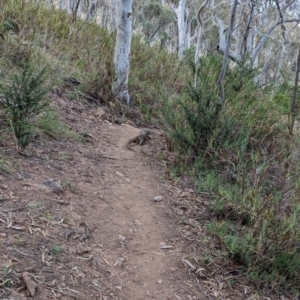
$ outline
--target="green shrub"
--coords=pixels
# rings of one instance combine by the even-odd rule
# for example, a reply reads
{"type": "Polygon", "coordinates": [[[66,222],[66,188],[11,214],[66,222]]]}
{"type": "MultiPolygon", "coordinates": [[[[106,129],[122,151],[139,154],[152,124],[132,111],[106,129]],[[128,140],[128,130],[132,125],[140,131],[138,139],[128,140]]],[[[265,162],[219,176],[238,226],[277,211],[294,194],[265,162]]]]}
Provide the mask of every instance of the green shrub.
{"type": "Polygon", "coordinates": [[[272,288],[277,291],[281,289],[299,289],[300,253],[298,249],[300,242],[300,226],[297,220],[300,212],[299,198],[300,192],[298,162],[298,146],[288,133],[288,118],[290,99],[287,92],[282,89],[274,94],[271,87],[261,89],[257,88],[254,78],[257,72],[240,66],[229,68],[225,78],[225,90],[226,100],[222,108],[218,102],[218,92],[215,87],[220,65],[218,58],[212,57],[204,57],[199,60],[200,66],[195,89],[192,79],[197,68],[193,67],[187,87],[181,97],[168,100],[164,112],[164,119],[173,148],[183,157],[190,157],[182,161],[182,172],[187,170],[194,178],[199,190],[210,195],[210,214],[213,219],[210,224],[211,231],[220,242],[223,259],[233,260],[237,264],[241,265],[244,273],[259,288],[272,288]]]}
{"type": "Polygon", "coordinates": [[[176,146],[180,153],[188,154],[194,161],[199,155],[203,156],[213,137],[216,129],[220,120],[220,115],[222,107],[218,99],[218,91],[215,84],[217,74],[215,71],[220,66],[220,60],[215,57],[202,57],[200,61],[201,68],[195,68],[192,64],[192,78],[196,77],[196,85],[193,80],[189,80],[182,96],[176,99],[171,99],[167,101],[163,112],[166,126],[168,129],[168,133],[171,139],[176,146]]]}
{"type": "Polygon", "coordinates": [[[5,37],[6,33],[12,30],[16,31],[18,28],[17,24],[16,23],[13,19],[9,18],[8,18],[1,21],[0,22],[0,37],[3,38],[5,37]]]}
{"type": "Polygon", "coordinates": [[[45,96],[49,89],[50,88],[44,86],[47,79],[47,74],[46,67],[37,73],[27,65],[25,65],[20,74],[16,74],[11,77],[10,83],[0,85],[0,89],[4,97],[3,103],[7,108],[9,112],[9,120],[14,134],[17,141],[18,150],[24,149],[32,140],[34,130],[33,123],[33,119],[47,107],[48,103],[45,99],[45,96]]]}
{"type": "Polygon", "coordinates": [[[40,131],[56,140],[57,139],[61,139],[65,138],[78,141],[80,140],[80,136],[70,129],[67,125],[62,122],[58,113],[58,112],[51,108],[44,111],[37,119],[36,123],[40,131]]]}
{"type": "MultiPolygon", "coordinates": [[[[227,214],[219,224],[215,224],[211,227],[213,232],[219,236],[223,243],[224,249],[228,258],[245,267],[245,274],[259,287],[264,286],[272,286],[277,288],[298,288],[300,283],[298,279],[298,275],[300,270],[300,258],[298,249],[299,239],[299,225],[296,217],[299,213],[299,206],[293,208],[293,213],[289,215],[285,216],[276,209],[272,199],[261,200],[254,205],[246,207],[245,203],[233,205],[230,210],[227,210],[227,214]],[[251,222],[245,223],[241,222],[242,216],[236,216],[243,210],[250,216],[251,222]]],[[[227,205],[230,203],[227,198],[227,205]]]]}

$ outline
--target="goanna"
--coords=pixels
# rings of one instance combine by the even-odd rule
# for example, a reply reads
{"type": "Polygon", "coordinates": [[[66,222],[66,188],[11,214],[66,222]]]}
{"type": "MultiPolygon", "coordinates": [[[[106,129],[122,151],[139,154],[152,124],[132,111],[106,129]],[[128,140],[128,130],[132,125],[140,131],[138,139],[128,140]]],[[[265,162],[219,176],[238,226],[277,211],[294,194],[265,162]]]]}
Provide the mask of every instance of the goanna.
{"type": "Polygon", "coordinates": [[[131,143],[138,143],[139,145],[143,145],[146,140],[146,139],[150,139],[150,134],[152,134],[151,130],[147,129],[142,129],[139,134],[136,136],[132,138],[127,141],[126,146],[129,150],[134,151],[136,151],[131,148],[131,143]]]}

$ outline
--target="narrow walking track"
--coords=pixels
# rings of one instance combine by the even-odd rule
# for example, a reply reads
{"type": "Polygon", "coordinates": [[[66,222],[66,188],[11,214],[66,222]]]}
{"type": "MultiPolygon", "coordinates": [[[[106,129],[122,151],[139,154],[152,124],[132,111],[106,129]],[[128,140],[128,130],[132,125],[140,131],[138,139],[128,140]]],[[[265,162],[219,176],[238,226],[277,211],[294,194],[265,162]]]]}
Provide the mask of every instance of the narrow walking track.
{"type": "Polygon", "coordinates": [[[201,300],[206,299],[192,283],[182,262],[184,254],[184,243],[176,227],[177,218],[173,213],[174,193],[170,193],[164,177],[164,170],[159,163],[151,158],[151,153],[157,153],[162,142],[158,132],[143,146],[133,146],[136,152],[126,149],[126,141],[138,134],[140,130],[126,125],[117,125],[106,121],[102,122],[94,108],[88,108],[78,103],[71,103],[62,99],[56,99],[62,117],[69,122],[71,127],[87,139],[82,142],[67,141],[63,142],[39,137],[27,150],[30,155],[24,157],[16,154],[12,145],[7,145],[7,156],[13,157],[16,165],[11,165],[13,172],[9,177],[0,173],[0,185],[2,201],[0,209],[1,218],[0,227],[0,268],[4,269],[9,267],[10,272],[5,275],[12,283],[10,288],[3,286],[0,290],[0,298],[8,300],[25,299],[98,300],[142,300],[147,299],[172,300],[201,300]],[[25,272],[37,286],[31,298],[27,293],[22,278],[25,272]],[[53,193],[45,183],[55,182],[60,182],[62,187],[53,193]],[[158,202],[154,201],[154,196],[162,196],[162,201],[158,202]]]}
{"type": "Polygon", "coordinates": [[[107,125],[102,130],[102,134],[111,139],[106,149],[100,148],[109,157],[101,171],[102,183],[96,191],[101,194],[102,202],[95,204],[99,207],[91,212],[92,220],[99,220],[100,230],[95,231],[96,239],[103,242],[103,262],[112,267],[111,272],[113,276],[111,281],[115,289],[119,290],[118,295],[126,299],[133,299],[140,300],[148,298],[161,299],[201,299],[194,296],[190,288],[184,284],[184,274],[178,264],[178,259],[180,255],[180,245],[177,238],[171,211],[172,199],[161,182],[163,175],[157,166],[150,164],[150,160],[139,150],[150,151],[156,137],[144,146],[133,146],[136,152],[129,151],[125,146],[127,139],[138,134],[139,130],[128,126],[107,125]],[[162,196],[163,200],[159,202],[154,201],[154,196],[162,196]]]}

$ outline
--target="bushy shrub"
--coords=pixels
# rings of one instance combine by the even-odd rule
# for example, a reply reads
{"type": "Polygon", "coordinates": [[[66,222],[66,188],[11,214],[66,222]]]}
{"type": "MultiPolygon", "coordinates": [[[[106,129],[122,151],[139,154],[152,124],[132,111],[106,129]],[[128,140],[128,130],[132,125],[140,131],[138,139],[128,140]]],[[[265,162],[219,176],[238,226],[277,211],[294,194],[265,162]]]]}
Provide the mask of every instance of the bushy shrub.
{"type": "Polygon", "coordinates": [[[80,137],[76,132],[71,129],[64,123],[62,121],[60,117],[58,112],[54,109],[53,108],[49,108],[43,113],[38,117],[36,123],[40,131],[47,135],[56,140],[60,140],[65,138],[68,139],[73,140],[80,141],[80,137]]]}
{"type": "Polygon", "coordinates": [[[179,98],[166,101],[165,107],[163,112],[165,122],[170,138],[179,152],[190,157],[194,160],[199,156],[203,155],[208,147],[218,125],[222,106],[218,99],[218,91],[215,85],[217,73],[214,71],[220,64],[220,60],[215,57],[206,58],[200,58],[200,63],[201,67],[196,69],[191,65],[193,74],[192,78],[196,78],[195,82],[192,80],[188,81],[185,89],[183,93],[179,98]]]}
{"type": "Polygon", "coordinates": [[[200,66],[196,84],[192,81],[196,67],[192,68],[186,90],[180,97],[168,100],[164,114],[164,119],[173,148],[184,158],[188,156],[190,160],[185,159],[182,170],[193,176],[200,191],[210,194],[212,200],[209,207],[212,220],[209,228],[221,243],[224,257],[242,266],[245,274],[260,288],[265,287],[281,289],[299,289],[300,285],[297,274],[300,270],[300,257],[298,248],[300,243],[300,226],[298,220],[300,210],[299,197],[300,193],[298,164],[299,162],[298,147],[288,134],[289,97],[285,90],[271,93],[273,87],[258,88],[255,81],[256,71],[241,66],[229,67],[224,81],[226,100],[222,107],[218,102],[218,92],[215,87],[220,65],[219,59],[213,57],[200,58],[200,66]]]}
{"type": "Polygon", "coordinates": [[[0,19],[0,37],[3,38],[4,38],[7,33],[8,32],[14,30],[15,32],[18,28],[17,24],[13,19],[9,18],[2,20],[1,21],[1,16],[0,19]]]}
{"type": "Polygon", "coordinates": [[[24,149],[31,141],[33,136],[33,118],[43,111],[44,111],[48,103],[45,96],[49,89],[45,85],[47,78],[47,72],[45,68],[36,73],[29,65],[24,65],[20,74],[14,74],[11,78],[10,82],[5,84],[0,84],[0,89],[3,96],[2,102],[7,108],[9,112],[9,120],[14,134],[17,141],[18,150],[24,149]]]}

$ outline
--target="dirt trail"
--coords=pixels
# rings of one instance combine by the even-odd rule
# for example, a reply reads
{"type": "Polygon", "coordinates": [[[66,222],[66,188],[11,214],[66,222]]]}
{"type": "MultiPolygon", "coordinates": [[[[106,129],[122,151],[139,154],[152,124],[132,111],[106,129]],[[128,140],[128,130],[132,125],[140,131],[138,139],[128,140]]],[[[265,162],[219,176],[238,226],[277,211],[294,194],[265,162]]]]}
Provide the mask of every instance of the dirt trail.
{"type": "MultiPolygon", "coordinates": [[[[140,300],[148,298],[161,299],[196,299],[190,289],[184,286],[182,270],[178,268],[177,253],[180,249],[176,242],[176,232],[173,226],[174,221],[171,216],[171,196],[161,182],[163,176],[162,172],[155,164],[151,165],[150,161],[140,150],[147,151],[158,137],[154,137],[147,145],[134,147],[136,152],[129,151],[125,146],[127,140],[138,134],[140,130],[127,126],[108,125],[102,128],[102,134],[110,139],[109,144],[104,151],[110,157],[102,170],[102,187],[96,191],[104,201],[93,204],[96,209],[91,212],[91,220],[99,220],[100,229],[95,232],[96,238],[103,242],[103,259],[113,267],[114,278],[113,283],[116,289],[120,289],[120,295],[126,299],[133,299],[140,300]],[[154,196],[162,196],[164,201],[158,202],[154,201],[154,196]]],[[[103,145],[98,149],[103,152],[103,145]]]]}
{"type": "Polygon", "coordinates": [[[163,178],[164,171],[157,161],[151,160],[151,153],[158,153],[163,138],[156,132],[151,140],[142,146],[133,146],[136,152],[130,151],[125,146],[127,140],[137,134],[140,130],[129,126],[113,124],[107,121],[101,122],[97,109],[78,103],[71,103],[62,99],[57,99],[57,104],[62,116],[77,132],[81,132],[86,139],[84,143],[54,141],[50,139],[37,137],[34,143],[28,148],[29,156],[21,157],[14,152],[12,144],[7,146],[6,155],[10,155],[15,163],[10,166],[14,171],[10,176],[0,175],[1,208],[0,237],[0,269],[8,270],[2,280],[9,279],[13,287],[0,286],[0,299],[31,299],[21,279],[25,271],[39,285],[32,299],[129,300],[158,299],[163,300],[201,300],[205,298],[191,282],[182,263],[184,244],[176,228],[176,220],[172,208],[174,193],[169,192],[166,182],[163,178]],[[59,190],[53,193],[44,183],[53,179],[60,181],[63,191],[59,190]],[[154,196],[162,196],[163,200],[159,202],[154,201],[154,196]]]}

